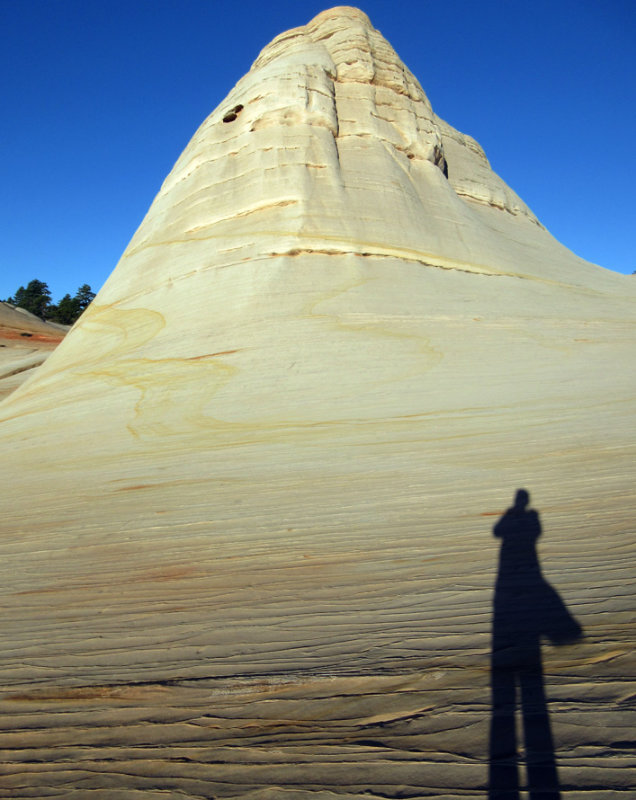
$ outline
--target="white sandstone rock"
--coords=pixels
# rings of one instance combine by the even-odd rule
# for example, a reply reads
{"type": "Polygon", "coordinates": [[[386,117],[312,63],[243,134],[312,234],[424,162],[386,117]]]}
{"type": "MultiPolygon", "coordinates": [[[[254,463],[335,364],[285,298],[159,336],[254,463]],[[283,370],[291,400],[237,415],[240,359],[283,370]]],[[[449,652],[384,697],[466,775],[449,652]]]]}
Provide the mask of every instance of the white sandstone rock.
{"type": "Polygon", "coordinates": [[[0,404],[0,433],[7,490],[1,500],[6,639],[1,669],[9,781],[16,798],[63,785],[68,796],[197,796],[267,798],[405,796],[483,797],[487,783],[490,631],[498,545],[490,531],[519,486],[529,489],[542,520],[541,559],[544,571],[586,633],[584,643],[543,649],[560,781],[597,800],[620,796],[634,771],[624,746],[632,722],[622,707],[633,672],[633,566],[635,373],[633,367],[635,281],[585,262],[560,245],[490,167],[480,145],[437,118],[416,79],[362,12],[342,6],[276,38],[195,134],[166,180],[116,268],[90,308],[39,372],[0,404]]]}

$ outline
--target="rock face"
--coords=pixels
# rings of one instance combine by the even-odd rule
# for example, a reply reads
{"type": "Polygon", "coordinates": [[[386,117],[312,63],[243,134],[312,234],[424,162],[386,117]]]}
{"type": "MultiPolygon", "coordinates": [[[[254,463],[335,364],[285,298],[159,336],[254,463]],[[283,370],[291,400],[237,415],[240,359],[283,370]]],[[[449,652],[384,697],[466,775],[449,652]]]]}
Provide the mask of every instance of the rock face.
{"type": "Polygon", "coordinates": [[[5,632],[1,669],[5,797],[185,798],[514,797],[518,754],[522,784],[549,797],[627,798],[634,783],[632,736],[634,479],[634,281],[586,263],[555,241],[518,197],[492,172],[480,145],[436,117],[420,85],[361,11],[340,6],[275,39],[189,142],[104,288],[48,362],[0,405],[0,429],[6,490],[0,501],[5,632]],[[515,740],[515,705],[524,744],[515,740]]]}

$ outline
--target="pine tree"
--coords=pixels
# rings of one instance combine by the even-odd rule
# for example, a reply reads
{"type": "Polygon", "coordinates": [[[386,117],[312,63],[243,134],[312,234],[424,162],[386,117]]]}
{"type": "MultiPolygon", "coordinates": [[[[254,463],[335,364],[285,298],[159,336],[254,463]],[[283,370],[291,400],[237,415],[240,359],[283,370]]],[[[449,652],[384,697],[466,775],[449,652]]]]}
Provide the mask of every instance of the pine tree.
{"type": "Polygon", "coordinates": [[[84,311],[96,296],[94,292],[93,293],[89,284],[83,284],[78,290],[74,298],[77,302],[80,314],[84,311]]]}
{"type": "Polygon", "coordinates": [[[73,298],[67,293],[59,302],[56,306],[51,306],[47,318],[51,321],[66,325],[72,325],[80,315],[81,311],[77,298],[73,298]]]}
{"type": "Polygon", "coordinates": [[[20,286],[13,298],[9,298],[9,302],[28,311],[44,320],[46,317],[46,313],[51,301],[51,294],[47,284],[41,281],[34,279],[26,287],[20,286]]]}

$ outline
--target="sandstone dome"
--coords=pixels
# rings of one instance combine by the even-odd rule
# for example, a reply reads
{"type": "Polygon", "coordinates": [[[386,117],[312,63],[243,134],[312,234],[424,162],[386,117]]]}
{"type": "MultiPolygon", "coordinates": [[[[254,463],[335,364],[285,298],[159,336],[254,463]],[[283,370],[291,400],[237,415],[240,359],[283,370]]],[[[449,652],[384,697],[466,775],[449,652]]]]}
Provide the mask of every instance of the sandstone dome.
{"type": "Polygon", "coordinates": [[[0,405],[5,491],[1,504],[6,645],[2,659],[5,776],[13,796],[222,798],[483,797],[488,787],[489,671],[493,593],[499,544],[491,529],[522,486],[542,516],[542,570],[586,635],[582,642],[543,645],[543,665],[560,779],[571,797],[624,798],[634,777],[627,745],[633,723],[625,711],[633,667],[633,602],[629,590],[634,537],[634,281],[583,261],[557,242],[520,198],[493,172],[481,146],[437,117],[419,83],[363,12],[338,6],[275,38],[194,135],[165,181],[117,266],[91,306],[46,363],[0,405]]]}

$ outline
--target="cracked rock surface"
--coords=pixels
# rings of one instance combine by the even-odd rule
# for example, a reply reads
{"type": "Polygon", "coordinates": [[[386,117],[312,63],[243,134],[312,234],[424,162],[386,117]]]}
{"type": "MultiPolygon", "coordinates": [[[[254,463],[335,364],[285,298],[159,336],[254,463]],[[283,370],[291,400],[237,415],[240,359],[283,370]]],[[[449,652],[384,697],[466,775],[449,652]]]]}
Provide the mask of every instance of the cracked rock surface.
{"type": "Polygon", "coordinates": [[[340,6],[275,39],[187,145],[104,288],[52,356],[0,405],[0,438],[5,490],[0,497],[3,627],[0,797],[338,800],[342,798],[483,798],[514,789],[515,758],[522,788],[544,781],[545,799],[627,800],[634,784],[634,452],[636,380],[633,365],[635,281],[583,261],[554,240],[519,197],[491,170],[481,146],[436,117],[418,82],[362,11],[340,6]],[[525,544],[503,557],[502,528],[525,544]],[[538,516],[517,504],[504,516],[522,486],[538,516]],[[580,634],[567,638],[554,631],[560,618],[580,634]],[[496,640],[514,657],[502,666],[496,640]]]}

